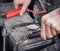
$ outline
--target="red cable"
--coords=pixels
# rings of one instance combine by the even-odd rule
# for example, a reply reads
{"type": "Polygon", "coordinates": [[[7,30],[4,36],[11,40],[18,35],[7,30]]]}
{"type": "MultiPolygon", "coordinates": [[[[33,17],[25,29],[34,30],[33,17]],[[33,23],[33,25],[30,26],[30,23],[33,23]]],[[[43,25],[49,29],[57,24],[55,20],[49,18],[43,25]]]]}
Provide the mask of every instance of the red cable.
{"type": "Polygon", "coordinates": [[[36,12],[38,11],[32,11],[34,10],[27,9],[27,11],[32,13],[35,14],[39,14],[46,13],[46,10],[40,11],[36,12]]]}
{"type": "MultiPolygon", "coordinates": [[[[19,14],[21,10],[21,8],[16,8],[18,9],[11,10],[5,13],[5,17],[8,19],[14,17],[14,16],[19,14]]],[[[46,10],[41,11],[37,12],[29,9],[25,10],[34,14],[42,14],[46,12],[46,10]]]]}

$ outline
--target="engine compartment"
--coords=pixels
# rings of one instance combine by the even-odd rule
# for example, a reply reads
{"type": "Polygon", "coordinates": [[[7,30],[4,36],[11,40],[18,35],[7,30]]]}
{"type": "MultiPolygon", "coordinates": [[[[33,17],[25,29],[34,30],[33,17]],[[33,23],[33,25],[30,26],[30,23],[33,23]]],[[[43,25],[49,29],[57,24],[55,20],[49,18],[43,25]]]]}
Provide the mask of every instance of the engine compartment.
{"type": "MultiPolygon", "coordinates": [[[[24,16],[19,16],[19,15],[14,17],[14,18],[11,18],[11,19],[3,19],[4,21],[2,22],[3,25],[3,22],[4,22],[4,26],[3,27],[1,25],[2,28],[1,30],[3,29],[4,30],[6,28],[6,30],[5,31],[8,31],[6,33],[9,36],[6,39],[7,42],[6,43],[7,45],[6,45],[6,51],[8,51],[8,48],[11,48],[11,49],[15,50],[16,48],[14,49],[14,46],[17,45],[18,51],[21,50],[21,51],[28,51],[28,50],[33,51],[34,48],[34,51],[36,50],[37,51],[36,48],[39,49],[39,51],[40,51],[41,46],[43,46],[42,49],[43,49],[44,46],[43,45],[45,43],[48,44],[49,47],[51,47],[51,46],[49,46],[49,44],[51,44],[52,40],[46,40],[46,41],[42,41],[40,37],[37,38],[30,39],[29,38],[26,40],[27,42],[26,44],[22,43],[22,41],[24,42],[24,39],[21,40],[21,37],[23,37],[26,36],[26,34],[28,34],[27,31],[29,30],[26,27],[15,27],[13,29],[10,29],[10,27],[15,25],[21,24],[21,23],[29,23],[30,22],[30,23],[34,23],[35,24],[36,21],[37,23],[41,23],[39,22],[40,20],[37,19],[41,18],[41,16],[44,15],[42,14],[42,15],[34,15],[34,14],[32,14],[33,16],[32,17],[35,17],[35,19],[33,19],[31,18],[31,15],[29,15],[29,13],[25,13],[24,16]],[[20,42],[23,44],[20,44],[20,42]],[[23,19],[22,17],[24,17],[23,19]],[[37,47],[35,48],[35,46],[37,47]],[[32,49],[32,50],[29,50],[32,49]],[[28,19],[26,20],[26,19],[28,19]],[[27,30],[25,31],[25,30],[27,30]],[[15,34],[17,34],[15,35],[15,34]],[[18,40],[16,41],[16,40],[18,40]],[[40,43],[42,43],[40,44],[40,43]],[[42,45],[40,46],[40,45],[42,45]],[[22,50],[22,49],[24,49],[22,50]],[[27,50],[27,49],[29,49],[27,50]],[[37,18],[38,17],[38,18],[37,18]],[[35,20],[36,19],[36,20],[35,20]],[[5,26],[5,27],[4,27],[5,26]],[[24,31],[24,32],[23,31],[24,31]],[[22,33],[21,33],[22,32],[22,33]],[[8,34],[9,34],[9,35],[8,34]],[[10,47],[9,47],[10,46],[10,47]],[[21,48],[20,48],[21,47],[21,48]]],[[[0,9],[3,12],[7,11],[8,10],[14,9],[14,7],[12,6],[13,5],[13,3],[2,3],[0,4],[1,6],[0,6],[1,8],[0,9]]],[[[37,5],[36,4],[34,9],[36,9],[37,5]]],[[[55,49],[57,49],[57,47],[54,47],[55,49]]],[[[4,34],[2,34],[2,37],[4,34]]],[[[55,45],[52,45],[52,46],[55,46],[55,45]]],[[[4,32],[3,30],[2,32],[4,32]]],[[[45,50],[46,48],[44,48],[45,50]]],[[[47,49],[46,51],[48,51],[47,49]]],[[[40,8],[39,8],[40,9],[40,8]]],[[[37,9],[38,10],[38,9],[37,9]]],[[[30,14],[31,14],[31,13],[30,14]]],[[[40,24],[39,24],[40,25],[40,24]]],[[[48,48],[49,49],[49,48],[48,48]]],[[[44,50],[43,51],[44,51],[44,50]]]]}

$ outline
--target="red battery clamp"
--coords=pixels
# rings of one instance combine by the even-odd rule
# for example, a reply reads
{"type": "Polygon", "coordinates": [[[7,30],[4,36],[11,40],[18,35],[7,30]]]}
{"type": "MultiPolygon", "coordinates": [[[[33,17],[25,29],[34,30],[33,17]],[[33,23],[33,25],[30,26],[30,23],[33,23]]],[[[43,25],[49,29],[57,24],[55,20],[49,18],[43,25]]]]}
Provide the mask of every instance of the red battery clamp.
{"type": "MultiPolygon", "coordinates": [[[[18,9],[15,9],[8,11],[5,13],[5,17],[8,19],[13,17],[19,14],[21,10],[21,8],[16,8],[18,9]]],[[[42,14],[46,12],[46,10],[40,11],[38,12],[28,9],[25,11],[32,12],[34,14],[42,14]]]]}

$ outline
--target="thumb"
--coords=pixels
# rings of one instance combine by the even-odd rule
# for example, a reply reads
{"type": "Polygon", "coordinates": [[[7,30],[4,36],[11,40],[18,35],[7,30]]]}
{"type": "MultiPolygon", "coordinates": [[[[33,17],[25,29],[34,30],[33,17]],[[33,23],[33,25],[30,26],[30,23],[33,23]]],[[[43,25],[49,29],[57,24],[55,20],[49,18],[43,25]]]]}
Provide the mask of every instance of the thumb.
{"type": "Polygon", "coordinates": [[[28,1],[24,3],[20,12],[20,15],[24,15],[23,14],[26,10],[29,5],[31,0],[28,1]]]}
{"type": "Polygon", "coordinates": [[[23,5],[23,6],[20,12],[20,15],[24,15],[23,14],[26,10],[28,6],[29,5],[23,5]]]}

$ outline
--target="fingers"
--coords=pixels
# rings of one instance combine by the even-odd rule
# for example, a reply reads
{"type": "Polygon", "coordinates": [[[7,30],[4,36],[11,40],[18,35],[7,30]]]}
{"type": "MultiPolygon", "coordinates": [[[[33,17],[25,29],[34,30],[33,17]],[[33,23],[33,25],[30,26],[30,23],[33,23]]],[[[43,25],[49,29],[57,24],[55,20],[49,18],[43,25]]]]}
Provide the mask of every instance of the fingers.
{"type": "Polygon", "coordinates": [[[46,19],[46,38],[54,38],[52,37],[56,36],[57,33],[55,28],[52,26],[52,21],[51,23],[48,19],[48,22],[46,19]]]}
{"type": "Polygon", "coordinates": [[[25,6],[24,4],[20,12],[20,15],[24,15],[23,14],[26,10],[28,6],[28,5],[25,4],[25,6]]]}
{"type": "Polygon", "coordinates": [[[14,0],[14,5],[15,9],[18,8],[18,4],[16,0],[14,0]]]}
{"type": "Polygon", "coordinates": [[[48,17],[43,17],[41,20],[41,35],[42,39],[46,40],[48,38],[54,38],[52,37],[56,36],[57,33],[55,28],[52,26],[52,22],[51,22],[46,18],[48,17]]]}
{"type": "Polygon", "coordinates": [[[24,0],[14,0],[14,5],[15,9],[19,7],[19,5],[22,5],[24,0]]]}
{"type": "Polygon", "coordinates": [[[18,4],[14,4],[15,9],[19,8],[18,7],[18,4]]]}
{"type": "Polygon", "coordinates": [[[20,12],[20,15],[23,15],[24,11],[25,12],[31,1],[29,0],[25,2],[24,2],[23,6],[20,12]]]}
{"type": "Polygon", "coordinates": [[[53,25],[54,29],[55,27],[56,34],[60,34],[60,26],[59,22],[53,25]]]}
{"type": "Polygon", "coordinates": [[[41,38],[45,40],[46,40],[46,28],[45,21],[44,17],[42,17],[41,22],[41,38]]]}
{"type": "Polygon", "coordinates": [[[52,29],[51,32],[52,30],[52,35],[55,36],[56,36],[57,33],[55,27],[54,29],[52,25],[52,29]]]}
{"type": "Polygon", "coordinates": [[[53,37],[51,29],[51,26],[52,28],[51,24],[46,24],[46,34],[47,38],[52,38],[53,37]]]}
{"type": "Polygon", "coordinates": [[[27,8],[31,1],[32,0],[14,0],[14,3],[15,9],[19,7],[19,5],[22,5],[22,8],[20,12],[20,15],[24,15],[23,14],[27,8]]]}

